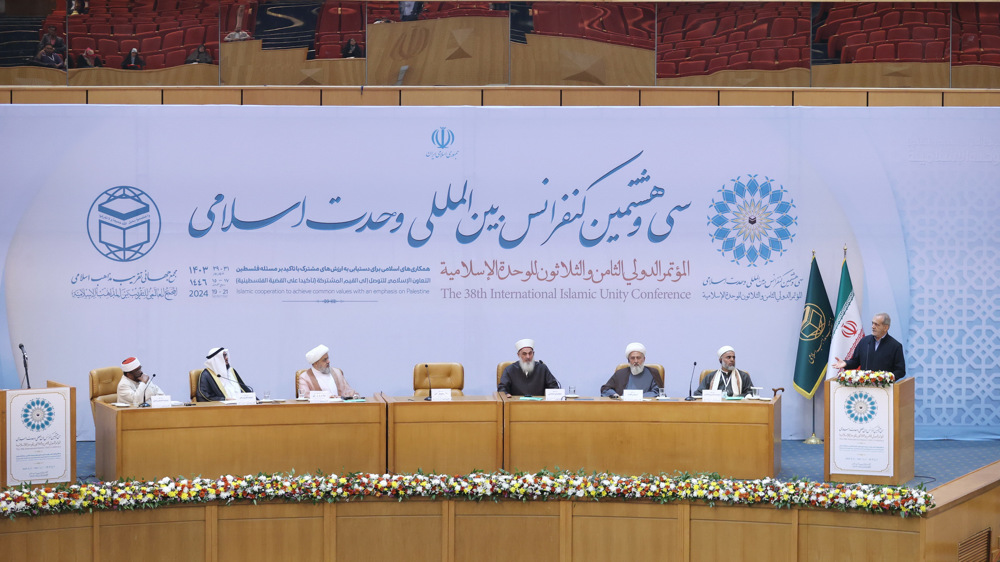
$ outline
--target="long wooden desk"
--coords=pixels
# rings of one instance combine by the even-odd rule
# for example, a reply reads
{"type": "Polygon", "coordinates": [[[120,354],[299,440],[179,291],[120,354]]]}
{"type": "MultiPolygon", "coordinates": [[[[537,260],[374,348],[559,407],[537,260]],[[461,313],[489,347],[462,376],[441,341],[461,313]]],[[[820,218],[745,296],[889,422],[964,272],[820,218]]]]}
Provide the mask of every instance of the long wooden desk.
{"type": "Polygon", "coordinates": [[[627,402],[602,398],[548,402],[504,398],[504,466],[508,471],[550,469],[605,471],[621,474],[634,474],[682,471],[691,472],[716,472],[720,475],[746,479],[776,476],[780,469],[780,395],[770,401],[727,401],[716,403],[684,400],[627,402]]]}
{"type": "Polygon", "coordinates": [[[450,474],[467,474],[475,470],[493,471],[502,468],[503,456],[503,404],[494,392],[494,396],[455,396],[451,402],[433,402],[411,397],[381,397],[388,405],[388,472],[432,472],[450,474]]]}
{"type": "Polygon", "coordinates": [[[109,480],[125,477],[148,479],[166,476],[215,477],[227,474],[256,474],[260,472],[311,472],[319,470],[329,474],[360,471],[383,472],[386,467],[386,404],[376,397],[361,403],[314,404],[291,402],[242,406],[209,403],[160,409],[120,408],[97,402],[95,414],[98,479],[109,480]]]}

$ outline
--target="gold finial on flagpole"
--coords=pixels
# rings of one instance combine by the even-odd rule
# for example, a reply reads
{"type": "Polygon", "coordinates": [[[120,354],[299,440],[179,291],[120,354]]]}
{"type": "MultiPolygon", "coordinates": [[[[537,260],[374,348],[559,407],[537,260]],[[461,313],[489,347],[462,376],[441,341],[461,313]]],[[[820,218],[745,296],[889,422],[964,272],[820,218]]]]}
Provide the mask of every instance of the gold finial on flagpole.
{"type": "Polygon", "coordinates": [[[812,257],[814,260],[815,256],[815,250],[812,250],[812,257]]]}
{"type": "Polygon", "coordinates": [[[844,258],[846,261],[847,250],[847,246],[845,242],[844,249],[844,258]]]}

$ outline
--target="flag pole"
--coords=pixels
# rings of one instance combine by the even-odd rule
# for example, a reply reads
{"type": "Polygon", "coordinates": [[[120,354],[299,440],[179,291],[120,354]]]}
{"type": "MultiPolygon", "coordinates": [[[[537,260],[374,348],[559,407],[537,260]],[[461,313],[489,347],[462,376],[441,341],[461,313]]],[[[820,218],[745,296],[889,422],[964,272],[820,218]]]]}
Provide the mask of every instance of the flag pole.
{"type": "MultiPolygon", "coordinates": [[[[812,406],[812,435],[804,441],[804,444],[813,445],[819,445],[823,444],[823,440],[816,435],[815,426],[815,395],[811,398],[812,406]]],[[[843,258],[846,262],[847,248],[846,242],[843,249],[843,258]]],[[[815,251],[813,251],[813,257],[815,257],[815,251]]]]}

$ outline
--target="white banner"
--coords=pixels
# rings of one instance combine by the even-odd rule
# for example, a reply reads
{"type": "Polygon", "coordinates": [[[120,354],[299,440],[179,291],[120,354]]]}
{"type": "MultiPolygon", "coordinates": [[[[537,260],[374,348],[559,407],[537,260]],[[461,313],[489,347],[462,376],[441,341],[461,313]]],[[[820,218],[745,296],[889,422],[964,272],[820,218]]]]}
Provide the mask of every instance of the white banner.
{"type": "MultiPolygon", "coordinates": [[[[893,314],[892,334],[905,341],[910,291],[902,226],[894,212],[893,174],[912,167],[905,139],[932,130],[937,137],[964,138],[948,121],[925,109],[809,108],[604,108],[133,106],[4,106],[0,108],[0,161],[5,189],[17,193],[15,210],[0,210],[17,227],[0,245],[7,253],[3,279],[12,354],[22,342],[32,355],[31,376],[86,388],[88,371],[136,355],[166,394],[188,396],[188,370],[200,368],[210,347],[226,346],[234,367],[259,396],[294,397],[294,371],[308,366],[303,354],[321,342],[331,347],[331,361],[361,394],[409,395],[415,363],[462,362],[467,395],[495,391],[497,363],[515,359],[514,342],[527,336],[560,382],[592,397],[622,362],[628,342],[644,342],[648,362],[665,365],[667,394],[685,397],[691,372],[717,366],[717,348],[732,344],[739,364],[765,389],[790,386],[810,255],[814,249],[826,279],[835,279],[845,243],[856,287],[864,286],[865,303],[893,314]],[[63,141],[57,158],[51,150],[53,130],[63,141]]],[[[784,400],[785,436],[809,433],[808,401],[784,400]]],[[[92,419],[82,416],[80,438],[93,438],[92,419]]],[[[997,115],[974,122],[990,132],[997,115]]]]}
{"type": "Polygon", "coordinates": [[[842,386],[835,381],[830,381],[832,404],[830,435],[830,473],[840,474],[893,476],[894,465],[893,458],[893,419],[891,409],[892,403],[889,389],[879,388],[842,386]]]}
{"type": "Polygon", "coordinates": [[[71,459],[71,447],[75,436],[71,435],[70,393],[68,388],[46,388],[27,390],[12,390],[6,392],[7,432],[7,483],[11,486],[27,483],[48,483],[69,482],[72,474],[71,459]]]}

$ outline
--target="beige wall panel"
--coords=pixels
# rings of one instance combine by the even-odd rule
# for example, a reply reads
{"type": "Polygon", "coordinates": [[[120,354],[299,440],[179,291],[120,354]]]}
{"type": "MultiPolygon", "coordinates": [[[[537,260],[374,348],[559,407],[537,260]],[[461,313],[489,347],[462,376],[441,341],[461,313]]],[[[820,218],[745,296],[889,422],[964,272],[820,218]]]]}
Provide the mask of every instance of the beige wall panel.
{"type": "Polygon", "coordinates": [[[51,88],[36,89],[27,89],[13,90],[12,93],[11,103],[20,104],[87,104],[87,91],[83,89],[55,88],[51,88]]]}
{"type": "Polygon", "coordinates": [[[812,87],[846,88],[949,88],[949,63],[928,63],[908,62],[906,63],[866,63],[819,65],[812,68],[812,87]]]}
{"type": "Polygon", "coordinates": [[[625,86],[653,85],[655,76],[655,51],[579,38],[529,34],[527,38],[527,44],[510,43],[511,60],[510,84],[519,85],[625,86]]]}
{"type": "Polygon", "coordinates": [[[0,84],[15,86],[65,86],[69,80],[66,72],[57,69],[29,66],[20,66],[18,67],[12,67],[0,68],[0,84]]]}
{"type": "Polygon", "coordinates": [[[401,94],[401,105],[408,106],[482,106],[482,90],[478,88],[414,88],[412,89],[402,89],[401,94]]]}
{"type": "Polygon", "coordinates": [[[508,80],[508,53],[509,31],[507,18],[489,17],[453,17],[409,22],[399,22],[389,25],[370,25],[367,30],[368,83],[372,85],[402,85],[409,86],[506,84],[508,80]],[[400,84],[400,70],[407,67],[400,84]]]}
{"type": "MultiPolygon", "coordinates": [[[[13,561],[34,561],[85,562],[93,560],[93,531],[90,526],[61,528],[57,525],[53,529],[21,532],[12,532],[5,530],[0,533],[0,551],[4,560],[13,561]]],[[[4,521],[1,525],[8,526],[11,521],[4,521]]],[[[56,516],[52,519],[62,517],[74,517],[72,516],[56,516]]]]}
{"type": "Polygon", "coordinates": [[[322,105],[343,106],[400,106],[400,89],[389,87],[373,87],[369,88],[351,87],[344,88],[326,88],[322,90],[322,105]]]}
{"type": "Polygon", "coordinates": [[[1000,67],[994,66],[969,65],[952,67],[951,88],[1000,88],[1000,67]]]}
{"type": "Polygon", "coordinates": [[[360,85],[365,83],[366,59],[325,59],[307,60],[307,48],[263,50],[259,39],[250,41],[222,43],[220,53],[220,68],[221,84],[230,86],[239,85],[286,85],[309,86],[360,85]]]}
{"type": "Polygon", "coordinates": [[[218,562],[245,562],[249,560],[321,560],[324,546],[322,517],[305,518],[226,519],[218,521],[218,562]]]}
{"type": "Polygon", "coordinates": [[[512,87],[508,88],[489,88],[483,90],[483,105],[488,106],[559,106],[561,102],[561,90],[557,88],[538,87],[534,88],[523,88],[512,87]]]}
{"type": "Polygon", "coordinates": [[[100,527],[100,549],[102,559],[115,561],[135,559],[137,553],[142,553],[141,557],[143,561],[156,561],[171,562],[183,560],[192,562],[205,559],[206,548],[205,521],[162,522],[150,522],[100,527]]]}
{"type": "Polygon", "coordinates": [[[0,89],[0,104],[11,104],[11,97],[12,91],[8,89],[0,89]]]}
{"type": "Polygon", "coordinates": [[[942,106],[942,92],[938,91],[911,92],[895,90],[893,91],[871,91],[869,94],[869,106],[873,107],[884,106],[942,106]]]}
{"type": "Polygon", "coordinates": [[[168,86],[172,85],[207,86],[219,86],[219,67],[215,65],[192,64],[160,69],[139,71],[105,67],[88,69],[70,69],[69,74],[69,86],[168,86]]]}
{"type": "Polygon", "coordinates": [[[572,560],[576,562],[600,562],[610,560],[679,560],[683,555],[683,524],[678,518],[679,509],[677,505],[636,504],[624,502],[589,503],[574,503],[572,505],[572,560]]]}
{"type": "Polygon", "coordinates": [[[639,106],[640,90],[636,88],[564,88],[562,92],[562,105],[567,106],[639,106]]]}
{"type": "Polygon", "coordinates": [[[791,106],[793,103],[793,92],[789,90],[722,90],[719,97],[719,105],[726,106],[791,106]]]}
{"type": "Polygon", "coordinates": [[[560,502],[537,502],[525,503],[515,502],[491,503],[455,502],[455,560],[498,561],[542,560],[549,561],[559,560],[560,552],[560,502]],[[486,548],[494,544],[503,544],[504,548],[486,548]]]}
{"type": "Polygon", "coordinates": [[[320,105],[320,90],[312,88],[271,88],[243,88],[243,105],[320,105]]]}
{"type": "Polygon", "coordinates": [[[641,105],[646,106],[717,106],[719,102],[719,93],[717,89],[659,88],[655,89],[641,89],[641,105]]]}
{"type": "Polygon", "coordinates": [[[446,505],[441,502],[414,500],[408,500],[403,502],[383,501],[341,503],[336,505],[337,561],[439,561],[443,559],[443,533],[446,523],[443,516],[446,505]]]}
{"type": "Polygon", "coordinates": [[[162,104],[162,89],[132,88],[100,88],[88,90],[88,104],[133,104],[156,105],[162,104]]]}
{"type": "Polygon", "coordinates": [[[943,106],[964,106],[987,107],[995,107],[1000,106],[1000,91],[992,92],[952,91],[945,90],[943,106]]]}
{"type": "Polygon", "coordinates": [[[798,537],[799,551],[799,560],[807,561],[840,562],[876,561],[881,562],[911,562],[919,560],[920,544],[920,536],[914,532],[859,528],[847,529],[842,527],[805,525],[800,524],[798,537]]]}
{"type": "Polygon", "coordinates": [[[187,105],[240,105],[242,101],[242,88],[216,87],[198,87],[196,88],[164,88],[163,93],[163,104],[168,105],[176,104],[187,105]]]}
{"type": "Polygon", "coordinates": [[[723,71],[704,76],[693,76],[677,78],[659,78],[655,81],[657,86],[680,87],[742,87],[765,88],[790,87],[808,87],[810,83],[810,70],[805,68],[793,68],[775,71],[747,70],[723,71]]]}
{"type": "Polygon", "coordinates": [[[818,90],[796,90],[794,93],[794,105],[799,106],[867,106],[867,91],[849,91],[827,90],[820,89],[818,90]]]}

